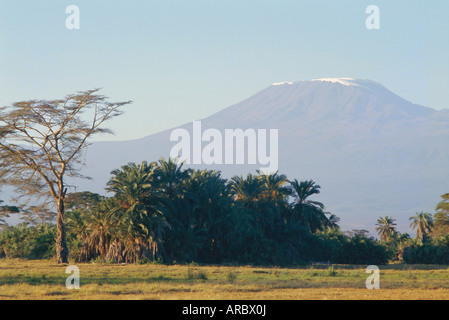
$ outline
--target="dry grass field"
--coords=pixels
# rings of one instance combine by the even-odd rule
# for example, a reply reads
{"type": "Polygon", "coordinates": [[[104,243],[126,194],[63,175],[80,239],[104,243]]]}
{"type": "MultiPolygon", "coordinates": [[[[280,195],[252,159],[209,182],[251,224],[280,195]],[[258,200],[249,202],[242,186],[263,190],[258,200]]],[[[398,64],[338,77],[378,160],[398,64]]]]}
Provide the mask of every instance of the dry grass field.
{"type": "Polygon", "coordinates": [[[160,299],[164,300],[231,299],[256,300],[260,299],[279,300],[311,299],[318,300],[333,299],[381,300],[390,299],[449,299],[449,270],[447,266],[399,265],[380,266],[381,274],[380,290],[367,290],[364,283],[369,274],[364,273],[366,266],[353,266],[335,265],[330,268],[326,266],[312,266],[301,268],[290,268],[239,266],[215,266],[179,265],[169,266],[157,264],[129,265],[95,264],[78,264],[80,271],[81,286],[79,290],[70,290],[65,287],[67,265],[59,265],[51,261],[7,260],[0,258],[0,299],[160,299]]]}

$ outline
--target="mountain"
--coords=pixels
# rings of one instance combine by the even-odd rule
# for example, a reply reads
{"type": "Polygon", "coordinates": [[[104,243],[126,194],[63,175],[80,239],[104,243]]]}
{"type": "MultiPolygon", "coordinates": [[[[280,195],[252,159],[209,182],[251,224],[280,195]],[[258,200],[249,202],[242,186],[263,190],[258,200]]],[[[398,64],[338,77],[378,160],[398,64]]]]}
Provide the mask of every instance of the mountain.
{"type": "MultiPolygon", "coordinates": [[[[279,139],[279,172],[300,180],[312,179],[321,185],[321,194],[315,197],[326,205],[326,209],[340,217],[343,229],[364,228],[373,233],[377,217],[389,215],[397,219],[399,228],[405,232],[409,231],[408,218],[418,211],[433,211],[442,194],[449,192],[449,110],[438,111],[408,102],[374,81],[345,78],[276,83],[243,101],[201,120],[202,129],[214,128],[222,132],[226,129],[278,129],[279,139]]],[[[169,158],[170,150],[177,142],[170,141],[171,129],[136,140],[116,142],[95,142],[88,150],[85,171],[93,180],[79,182],[79,190],[87,190],[103,193],[110,171],[129,162],[153,161],[162,157],[169,158]]],[[[225,177],[255,172],[259,165],[190,165],[196,168],[214,168],[222,171],[225,177]]],[[[181,126],[192,134],[192,122],[181,126]]]]}

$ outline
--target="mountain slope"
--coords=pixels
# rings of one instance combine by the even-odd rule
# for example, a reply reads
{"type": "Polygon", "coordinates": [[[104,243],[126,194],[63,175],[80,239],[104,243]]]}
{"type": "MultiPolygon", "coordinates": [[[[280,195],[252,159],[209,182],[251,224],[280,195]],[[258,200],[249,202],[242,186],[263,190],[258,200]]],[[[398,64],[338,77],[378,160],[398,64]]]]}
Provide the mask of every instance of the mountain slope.
{"type": "MultiPolygon", "coordinates": [[[[439,200],[439,195],[449,192],[449,110],[438,111],[411,103],[396,95],[381,85],[373,81],[341,78],[281,83],[274,84],[249,98],[202,120],[203,131],[207,128],[226,129],[279,129],[279,171],[292,179],[313,179],[323,187],[319,200],[327,205],[327,209],[341,217],[343,228],[365,228],[373,232],[377,217],[388,215],[397,218],[401,229],[408,232],[408,218],[418,211],[432,211],[439,200]]],[[[167,158],[175,142],[170,141],[170,130],[133,141],[96,143],[89,148],[85,173],[95,180],[80,182],[80,189],[102,192],[111,170],[130,162],[153,161],[162,156],[167,158]]],[[[192,167],[220,169],[226,177],[255,171],[258,165],[201,165],[192,167]]],[[[192,123],[181,126],[191,132],[192,123]]]]}

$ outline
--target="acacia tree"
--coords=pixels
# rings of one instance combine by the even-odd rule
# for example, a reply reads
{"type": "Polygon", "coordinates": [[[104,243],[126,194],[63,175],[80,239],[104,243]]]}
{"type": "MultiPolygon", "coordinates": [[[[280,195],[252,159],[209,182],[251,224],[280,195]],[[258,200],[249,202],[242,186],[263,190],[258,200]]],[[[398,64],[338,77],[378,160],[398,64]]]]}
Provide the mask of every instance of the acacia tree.
{"type": "Polygon", "coordinates": [[[109,129],[101,127],[104,122],[116,116],[122,114],[121,107],[132,102],[109,102],[107,97],[97,94],[99,88],[76,93],[57,100],[34,100],[17,102],[10,106],[0,107],[0,186],[5,184],[13,186],[18,194],[23,196],[53,199],[57,210],[57,226],[56,253],[58,263],[68,263],[68,252],[64,219],[64,199],[68,186],[64,178],[89,178],[80,174],[80,167],[82,163],[84,151],[89,144],[88,139],[95,134],[113,132],[109,129]]]}

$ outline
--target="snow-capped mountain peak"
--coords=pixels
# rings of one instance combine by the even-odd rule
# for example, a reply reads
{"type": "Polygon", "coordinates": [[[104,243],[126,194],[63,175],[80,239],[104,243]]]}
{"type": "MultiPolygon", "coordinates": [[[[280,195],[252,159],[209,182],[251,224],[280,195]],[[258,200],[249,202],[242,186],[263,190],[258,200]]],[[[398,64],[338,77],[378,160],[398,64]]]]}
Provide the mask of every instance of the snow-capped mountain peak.
{"type": "Polygon", "coordinates": [[[359,84],[357,84],[357,80],[352,78],[324,78],[320,79],[313,79],[309,81],[314,81],[327,82],[338,83],[347,86],[359,86],[359,84]]]}

